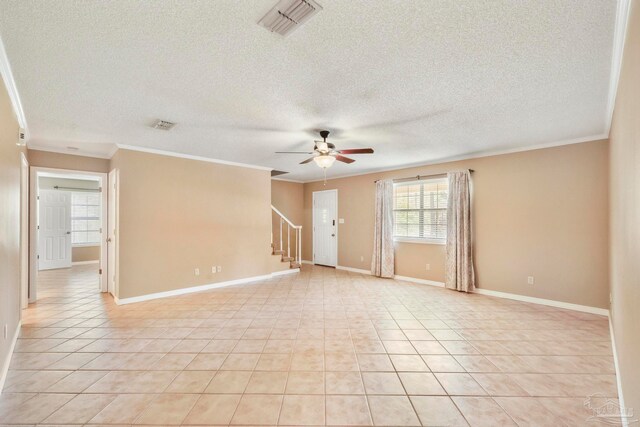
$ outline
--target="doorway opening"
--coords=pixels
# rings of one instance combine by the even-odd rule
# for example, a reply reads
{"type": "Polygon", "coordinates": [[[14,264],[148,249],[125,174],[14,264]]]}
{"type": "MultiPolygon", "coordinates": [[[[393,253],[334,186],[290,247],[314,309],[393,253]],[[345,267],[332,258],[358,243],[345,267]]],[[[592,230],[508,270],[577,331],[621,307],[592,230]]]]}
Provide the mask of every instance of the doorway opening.
{"type": "Polygon", "coordinates": [[[30,183],[30,264],[28,294],[29,304],[44,298],[68,296],[94,295],[107,291],[106,275],[107,261],[106,227],[107,219],[107,174],[100,173],[32,167],[30,183]]]}

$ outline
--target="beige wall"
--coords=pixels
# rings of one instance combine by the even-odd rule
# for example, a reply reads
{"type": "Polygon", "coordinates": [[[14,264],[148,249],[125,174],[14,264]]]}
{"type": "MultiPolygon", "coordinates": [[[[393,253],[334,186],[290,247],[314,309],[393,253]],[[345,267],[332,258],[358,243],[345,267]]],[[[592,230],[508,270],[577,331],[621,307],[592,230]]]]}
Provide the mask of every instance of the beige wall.
{"type": "Polygon", "coordinates": [[[611,288],[612,298],[611,315],[615,338],[624,399],[626,407],[634,409],[636,419],[640,413],[640,369],[637,364],[640,351],[640,4],[633,0],[632,5],[620,79],[610,136],[611,146],[611,288]]]}
{"type": "Polygon", "coordinates": [[[112,159],[112,167],[119,170],[120,189],[119,200],[119,299],[205,284],[268,274],[270,270],[270,244],[271,220],[270,211],[271,187],[269,171],[239,167],[119,149],[112,159]],[[211,274],[212,265],[222,265],[222,273],[211,274]],[[194,268],[200,268],[200,276],[194,276],[194,268]]]}
{"type": "MultiPolygon", "coordinates": [[[[296,225],[302,225],[304,216],[303,211],[303,200],[304,188],[302,183],[283,181],[271,179],[271,204],[296,225]]],[[[279,248],[279,243],[280,239],[279,232],[279,217],[274,213],[272,216],[272,224],[274,247],[279,248]]],[[[290,232],[292,257],[294,253],[295,237],[292,229],[290,232]]],[[[284,228],[283,235],[283,248],[287,248],[287,241],[286,228],[284,228]]]]}
{"type": "Polygon", "coordinates": [[[72,247],[72,262],[80,262],[95,261],[99,261],[100,257],[100,251],[101,249],[99,245],[94,246],[76,246],[72,247]]]}
{"type": "Polygon", "coordinates": [[[302,183],[298,183],[285,181],[271,179],[271,204],[274,206],[296,225],[301,225],[304,217],[302,202],[304,189],[302,183]]]}
{"type": "MultiPolygon", "coordinates": [[[[370,270],[375,187],[374,180],[382,178],[399,178],[442,173],[451,170],[466,168],[473,169],[475,238],[475,260],[479,287],[499,291],[603,308],[608,308],[608,144],[606,140],[524,152],[358,176],[328,181],[325,187],[322,182],[304,184],[304,217],[303,259],[312,260],[311,206],[312,192],[337,188],[339,193],[338,216],[346,221],[339,225],[338,265],[370,270]],[[535,276],[535,285],[527,285],[527,276],[535,276]]],[[[396,275],[444,282],[444,245],[396,243],[396,275]],[[426,270],[426,263],[431,264],[431,271],[426,270]]]]}
{"type": "Polygon", "coordinates": [[[4,84],[0,82],[0,332],[6,325],[8,330],[8,338],[0,333],[0,371],[4,366],[5,362],[10,355],[9,350],[15,335],[17,326],[20,319],[20,164],[20,155],[21,149],[16,145],[19,127],[12,109],[11,103],[4,84]]]}
{"type": "Polygon", "coordinates": [[[109,159],[105,159],[90,157],[80,156],[28,149],[28,159],[31,166],[52,168],[84,171],[105,173],[109,171],[109,159]]]}

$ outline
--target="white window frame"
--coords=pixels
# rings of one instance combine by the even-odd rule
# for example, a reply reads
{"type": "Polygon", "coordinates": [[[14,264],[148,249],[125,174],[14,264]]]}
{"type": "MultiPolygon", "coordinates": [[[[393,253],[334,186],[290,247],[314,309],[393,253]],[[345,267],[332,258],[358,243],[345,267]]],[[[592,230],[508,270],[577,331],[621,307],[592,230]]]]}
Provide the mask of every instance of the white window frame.
{"type": "MultiPolygon", "coordinates": [[[[73,232],[86,231],[84,230],[73,230],[73,221],[76,220],[96,220],[96,219],[100,221],[100,226],[98,230],[85,230],[88,231],[93,231],[101,233],[102,229],[102,217],[75,217],[71,216],[71,221],[72,225],[71,234],[72,247],[93,247],[101,245],[101,239],[99,236],[98,241],[94,242],[80,243],[73,243],[73,232]]],[[[71,196],[71,212],[73,212],[73,205],[74,207],[73,198],[74,194],[83,194],[87,191],[71,191],[72,195],[71,196]]],[[[101,214],[102,212],[102,208],[101,204],[97,205],[100,209],[101,214]]],[[[95,206],[93,205],[85,205],[88,206],[95,206]]]]}
{"type": "MultiPolygon", "coordinates": [[[[446,245],[446,237],[441,239],[436,239],[428,237],[413,237],[395,236],[395,222],[394,220],[394,226],[393,235],[394,242],[425,244],[446,245]]],[[[394,207],[393,209],[395,214],[395,191],[396,187],[407,185],[413,185],[420,184],[422,185],[431,181],[441,181],[446,180],[446,176],[442,176],[411,181],[407,181],[399,182],[393,184],[394,188],[394,193],[393,199],[394,207]]],[[[430,209],[425,209],[421,207],[419,210],[423,212],[430,209]]],[[[422,197],[420,199],[422,202],[422,197]]],[[[422,192],[422,186],[421,189],[422,192]]]]}

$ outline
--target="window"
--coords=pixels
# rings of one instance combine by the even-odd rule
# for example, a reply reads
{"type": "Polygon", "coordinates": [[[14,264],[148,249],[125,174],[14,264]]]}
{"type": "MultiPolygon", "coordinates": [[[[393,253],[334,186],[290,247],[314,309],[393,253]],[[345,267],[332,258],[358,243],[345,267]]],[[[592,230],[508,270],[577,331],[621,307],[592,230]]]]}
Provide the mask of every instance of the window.
{"type": "Polygon", "coordinates": [[[96,245],[100,243],[100,239],[101,219],[100,220],[101,209],[100,205],[101,199],[99,192],[73,192],[71,199],[71,225],[72,245],[77,246],[83,246],[96,245]]]}
{"type": "Polygon", "coordinates": [[[447,178],[433,179],[394,184],[393,210],[394,214],[394,237],[400,240],[406,239],[410,240],[441,243],[446,242],[447,216],[448,182],[447,178]]]}

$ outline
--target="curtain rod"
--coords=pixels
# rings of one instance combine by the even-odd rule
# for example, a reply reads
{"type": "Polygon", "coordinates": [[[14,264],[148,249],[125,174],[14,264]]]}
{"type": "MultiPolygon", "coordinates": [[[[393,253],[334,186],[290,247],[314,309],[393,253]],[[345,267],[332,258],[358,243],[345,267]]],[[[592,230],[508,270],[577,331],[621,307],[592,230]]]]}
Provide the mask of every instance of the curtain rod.
{"type": "Polygon", "coordinates": [[[91,189],[83,188],[71,187],[57,186],[52,187],[57,190],[71,190],[76,191],[95,192],[101,192],[101,187],[97,189],[91,189]]]}
{"type": "MultiPolygon", "coordinates": [[[[425,175],[420,175],[409,177],[393,179],[394,182],[398,182],[408,180],[414,180],[412,179],[419,180],[425,178],[435,177],[440,176],[446,176],[447,172],[442,172],[444,173],[425,175]]],[[[467,170],[471,173],[475,171],[472,169],[467,170]]],[[[381,180],[379,179],[380,180],[376,180],[373,182],[377,182],[381,180]]]]}

